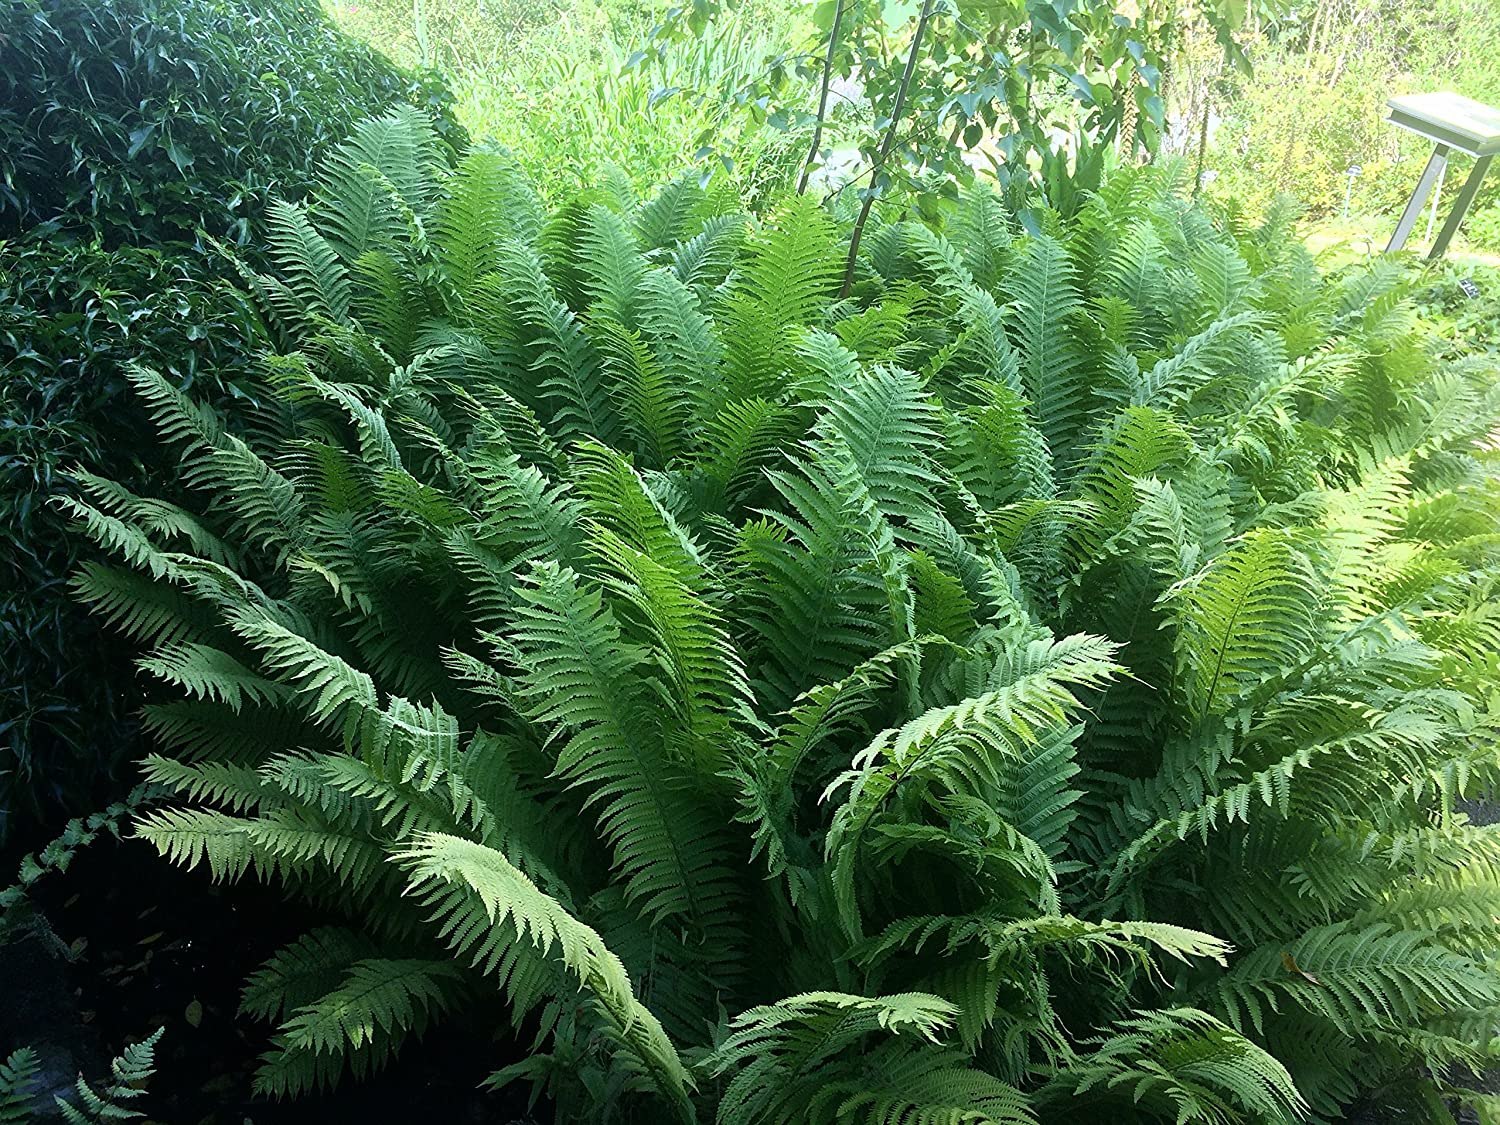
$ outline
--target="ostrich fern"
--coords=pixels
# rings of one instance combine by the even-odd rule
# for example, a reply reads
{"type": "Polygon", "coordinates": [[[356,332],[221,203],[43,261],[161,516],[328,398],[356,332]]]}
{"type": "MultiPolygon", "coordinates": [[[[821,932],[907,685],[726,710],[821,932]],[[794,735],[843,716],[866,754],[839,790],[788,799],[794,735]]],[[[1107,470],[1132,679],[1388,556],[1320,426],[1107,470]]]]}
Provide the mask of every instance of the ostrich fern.
{"type": "Polygon", "coordinates": [[[121,559],[78,575],[80,594],[143,646],[142,672],[161,685],[144,718],[158,745],[144,773],[182,798],[139,819],[136,831],[173,862],[277,882],[329,920],[273,957],[247,984],[244,1013],[274,1024],[259,1087],[293,1095],[383,1066],[432,1021],[452,1016],[535,1034],[534,1052],[491,1080],[531,1082],[569,1120],[969,1122],[1331,1120],[1364,1091],[1432,1081],[1429,1069],[1489,1060],[1497,1034],[1500,834],[1467,822],[1460,799],[1494,782],[1497,535],[1493,372],[1434,362],[1390,272],[1323,278],[1275,226],[1217,225],[1156,170],[1120,172],[1074,221],[1028,238],[982,190],[942,230],[896,221],[867,231],[851,297],[836,301],[840,223],[803,199],[759,219],[685,180],[638,208],[584,196],[550,216],[507,157],[479,152],[446,171],[422,122],[401,115],[366,124],[335,157],[313,205],[269,212],[278,271],[254,280],[279,347],[264,360],[264,400],[244,418],[218,418],[145,368],[133,379],[193,491],[168,502],[84,476],[72,505],[84,529],[121,559]]]}

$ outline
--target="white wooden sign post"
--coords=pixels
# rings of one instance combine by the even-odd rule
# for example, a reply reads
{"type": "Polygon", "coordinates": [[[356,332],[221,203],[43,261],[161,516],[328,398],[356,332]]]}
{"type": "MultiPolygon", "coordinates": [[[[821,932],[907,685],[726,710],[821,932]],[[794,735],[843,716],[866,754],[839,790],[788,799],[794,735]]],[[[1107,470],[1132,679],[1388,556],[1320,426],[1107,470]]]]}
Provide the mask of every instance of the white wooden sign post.
{"type": "Polygon", "coordinates": [[[1391,123],[1433,140],[1435,148],[1386,248],[1387,252],[1402,250],[1434,185],[1445,170],[1450,151],[1457,151],[1476,157],[1475,165],[1454,201],[1453,207],[1428,255],[1430,261],[1442,257],[1473,202],[1495,155],[1500,152],[1500,110],[1454,93],[1432,93],[1391,98],[1388,102],[1391,123]]]}

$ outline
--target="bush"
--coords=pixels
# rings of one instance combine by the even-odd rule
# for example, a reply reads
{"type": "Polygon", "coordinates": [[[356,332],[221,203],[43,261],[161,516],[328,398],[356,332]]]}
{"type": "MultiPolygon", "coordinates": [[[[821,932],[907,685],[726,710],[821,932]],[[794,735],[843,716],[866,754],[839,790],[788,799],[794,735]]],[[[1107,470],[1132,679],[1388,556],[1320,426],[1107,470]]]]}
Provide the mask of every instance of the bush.
{"type": "Polygon", "coordinates": [[[16,233],[51,219],[94,230],[106,247],[192,240],[197,230],[246,242],[249,216],[259,214],[270,194],[300,194],[316,158],[363,116],[403,101],[427,106],[444,135],[456,135],[442,82],[402,71],[359,42],[336,33],[313,0],[6,0],[0,19],[0,227],[16,233]]]}
{"type": "Polygon", "coordinates": [[[136,481],[170,476],[174,469],[141,434],[143,419],[129,396],[123,366],[132,359],[146,358],[177,383],[218,401],[242,382],[259,325],[253,308],[206,284],[202,267],[181,251],[52,242],[48,227],[16,244],[0,246],[0,351],[7,372],[0,388],[0,511],[10,548],[0,560],[0,739],[9,759],[0,764],[0,840],[13,828],[82,809],[110,796],[120,783],[112,770],[134,747],[136,694],[131,687],[128,656],[67,593],[67,576],[79,564],[78,544],[65,534],[65,519],[50,503],[74,468],[85,464],[136,481]]]}
{"type": "Polygon", "coordinates": [[[1433,322],[1442,341],[1439,354],[1450,357],[1487,352],[1500,355],[1500,267],[1452,260],[1442,262],[1428,274],[1425,286],[1415,295],[1421,313],[1433,322]]]}
{"type": "Polygon", "coordinates": [[[0,562],[0,842],[20,823],[56,817],[112,795],[112,770],[133,738],[131,676],[86,617],[66,599],[64,584],[79,558],[49,500],[75,464],[137,482],[174,471],[138,433],[143,420],[123,393],[125,359],[148,361],[177,383],[217,401],[240,393],[243,371],[260,343],[258,317],[217,282],[234,271],[199,235],[245,242],[269,192],[303,193],[320,154],[361,116],[412,98],[427,111],[442,136],[461,144],[441,83],[411,76],[335,30],[314,5],[295,0],[6,0],[0,11],[0,369],[0,509],[12,548],[0,562]]]}
{"type": "Polygon", "coordinates": [[[1500,199],[1489,206],[1472,212],[1466,221],[1463,231],[1467,240],[1472,246],[1495,253],[1500,253],[1500,199]]]}
{"type": "Polygon", "coordinates": [[[331,915],[250,977],[243,1010],[277,1026],[258,1085],[291,1095],[373,1070],[449,1012],[538,1034],[535,1052],[491,1081],[525,1080],[557,1099],[560,1120],[1273,1122],[1333,1114],[1363,1091],[1423,1088],[1418,1063],[1482,1062],[1496,1037],[1500,830],[1469,825],[1456,802],[1496,777],[1491,683],[1500,491],[1486,437],[1499,411],[1492,367],[1435,361],[1389,264],[1325,280],[1279,227],[1217,226],[1154,169],[1120,173],[1076,218],[1025,238],[993,195],[970,195],[945,230],[894,222],[866,233],[851,299],[834,300],[845,250],[833,220],[803,197],[760,222],[682,178],[637,208],[573,199],[550,214],[508,158],[479,153],[442,175],[430,134],[411,113],[363,126],[310,209],[277,203],[269,215],[274,270],[256,285],[281,347],[268,362],[265,407],[236,422],[141,366],[132,375],[189,487],[166,501],[88,477],[73,512],[123,563],[79,575],[83,597],[148,650],[139,665],[159,687],[145,776],[181,798],[139,820],[138,833],[176,863],[277,881],[331,915]]]}

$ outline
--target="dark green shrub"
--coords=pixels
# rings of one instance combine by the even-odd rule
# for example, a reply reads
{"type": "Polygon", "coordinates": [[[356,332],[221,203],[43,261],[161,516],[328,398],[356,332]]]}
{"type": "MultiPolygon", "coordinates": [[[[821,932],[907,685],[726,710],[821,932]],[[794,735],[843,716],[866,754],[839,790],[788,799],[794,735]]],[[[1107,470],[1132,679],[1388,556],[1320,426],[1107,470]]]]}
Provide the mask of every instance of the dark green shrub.
{"type": "Polygon", "coordinates": [[[107,466],[134,480],[168,475],[172,468],[137,437],[141,420],[124,393],[123,363],[150,355],[173,381],[220,400],[232,393],[248,359],[247,343],[256,337],[256,317],[227,290],[210,290],[201,255],[126,246],[109,251],[93,244],[51,243],[52,225],[0,250],[0,508],[8,548],[0,556],[0,745],[9,751],[0,762],[0,839],[6,835],[8,817],[36,820],[55,810],[74,810],[109,795],[114,783],[109,769],[134,738],[128,676],[108,673],[123,666],[121,653],[66,593],[67,577],[79,560],[49,499],[74,465],[107,466]]]}
{"type": "Polygon", "coordinates": [[[137,439],[140,418],[121,395],[125,359],[142,359],[217,402],[232,397],[259,335],[256,318],[218,282],[233,268],[199,234],[232,244],[246,242],[267,194],[301,195],[321,152],[364,115],[412,101],[421,107],[448,144],[463,145],[441,82],[412,75],[341,33],[308,0],[3,0],[0,4],[0,383],[0,514],[8,548],[0,554],[0,842],[22,820],[73,810],[110,792],[110,766],[130,739],[130,677],[87,619],[66,598],[65,579],[79,561],[49,501],[62,475],[77,464],[137,482],[173,471],[137,439]]]}
{"type": "Polygon", "coordinates": [[[442,134],[455,136],[446,89],[437,79],[416,77],[331,26],[315,0],[5,0],[0,31],[0,231],[17,232],[51,219],[90,225],[108,245],[191,239],[196,229],[245,242],[249,216],[258,214],[268,193],[299,195],[315,158],[365,116],[402,101],[429,107],[442,134]]]}

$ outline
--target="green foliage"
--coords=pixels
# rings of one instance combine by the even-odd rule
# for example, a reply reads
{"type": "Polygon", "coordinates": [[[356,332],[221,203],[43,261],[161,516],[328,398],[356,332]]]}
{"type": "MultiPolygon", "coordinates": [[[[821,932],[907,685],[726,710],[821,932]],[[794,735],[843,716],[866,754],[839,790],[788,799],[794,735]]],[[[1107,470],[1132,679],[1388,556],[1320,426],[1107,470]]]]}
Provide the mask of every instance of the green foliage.
{"type": "Polygon", "coordinates": [[[9,550],[0,558],[0,739],[5,748],[0,771],[0,835],[116,795],[112,769],[132,744],[127,650],[102,633],[66,593],[66,575],[81,556],[65,534],[65,517],[49,503],[74,468],[84,464],[125,479],[171,472],[171,467],[142,442],[122,366],[131,359],[150,358],[170,379],[215,395],[233,394],[245,377],[256,320],[246,302],[213,292],[202,265],[167,250],[53,243],[57,231],[49,226],[21,242],[0,245],[0,344],[7,374],[0,388],[0,516],[7,522],[9,550]]]}
{"type": "Polygon", "coordinates": [[[55,1096],[57,1108],[66,1125],[101,1125],[110,1122],[142,1118],[146,1115],[123,1104],[142,1095],[146,1084],[154,1072],[154,1050],[165,1029],[159,1029],[148,1037],[128,1047],[111,1062],[111,1081],[97,1092],[80,1076],[75,1084],[76,1102],[55,1096]]]}
{"type": "Polygon", "coordinates": [[[0,1121],[7,1125],[22,1125],[30,1119],[37,1086],[39,1085],[40,1062],[35,1050],[23,1046],[12,1052],[0,1066],[0,1121]]]}
{"type": "Polygon", "coordinates": [[[0,11],[0,379],[0,510],[10,545],[0,563],[0,837],[113,798],[123,789],[114,772],[135,737],[127,657],[67,598],[65,577],[80,561],[52,499],[79,465],[131,483],[171,473],[175,468],[140,438],[141,417],[132,404],[123,370],[129,360],[148,362],[173,382],[218,401],[246,396],[253,354],[263,345],[261,320],[245,300],[220,283],[236,269],[204,236],[247,244],[271,194],[299,195],[311,187],[318,157],[360,118],[412,99],[449,143],[463,143],[440,82],[406,73],[339,32],[305,0],[245,3],[234,0],[9,0],[0,11]]]}
{"type": "Polygon", "coordinates": [[[155,793],[147,786],[136,786],[125,799],[87,817],[70,820],[59,835],[39,851],[21,858],[16,882],[0,891],[0,936],[5,935],[27,912],[29,894],[35,883],[50,874],[66,872],[78,850],[88,845],[98,838],[102,831],[120,839],[122,823],[129,817],[142,810],[155,793]]]}
{"type": "MultiPolygon", "coordinates": [[[[813,6],[804,53],[778,59],[732,100],[754,122],[804,141],[796,190],[807,191],[816,172],[839,193],[855,187],[866,212],[878,197],[895,194],[930,218],[984,167],[1016,203],[1034,195],[1067,216],[1101,183],[1105,168],[1118,156],[1133,164],[1138,150],[1155,153],[1167,127],[1164,74],[1184,27],[1203,29],[1225,60],[1248,73],[1249,61],[1238,40],[1252,8],[1246,0],[1205,0],[1192,6],[1144,3],[1125,6],[1105,0],[978,4],[933,0],[887,5],[856,0],[823,0],[813,6]],[[789,66],[802,82],[787,82],[789,66]]],[[[738,13],[737,0],[706,0],[669,8],[645,53],[659,56],[689,35],[712,40],[725,13],[738,13]]]]}
{"type": "Polygon", "coordinates": [[[1227,1123],[1244,1120],[1247,1110],[1251,1120],[1279,1121],[1301,1116],[1305,1110],[1299,1098],[1286,1096],[1293,1083],[1286,1069],[1244,1037],[1211,1016],[1187,1009],[1162,1011],[1119,1021],[1114,1034],[1100,1040],[1100,1047],[1081,1065],[1064,1072],[1045,1094],[1063,1090],[1073,1099],[1087,1102],[1095,1089],[1129,1088],[1134,1102],[1145,1113],[1183,1120],[1227,1123]],[[1236,1101],[1226,1101],[1222,1092],[1235,1091],[1236,1101]]]}
{"type": "Polygon", "coordinates": [[[313,162],[363,116],[409,100],[429,108],[445,133],[455,133],[440,80],[409,75],[352,39],[339,35],[309,0],[278,0],[250,5],[234,0],[134,0],[107,4],[89,0],[8,0],[0,21],[4,65],[0,84],[0,229],[16,234],[48,220],[86,226],[111,247],[191,240],[196,229],[243,243],[270,194],[302,191],[313,162]]]}
{"type": "Polygon", "coordinates": [[[1500,249],[1500,200],[1474,212],[1466,222],[1464,229],[1468,241],[1475,246],[1492,252],[1500,249]]]}
{"type": "MultiPolygon", "coordinates": [[[[53,1095],[57,1118],[69,1125],[99,1125],[142,1118],[146,1115],[124,1104],[141,1096],[154,1072],[154,1050],[165,1029],[158,1029],[155,1033],[128,1047],[111,1062],[110,1081],[97,1092],[80,1074],[70,1096],[53,1095]]],[[[37,1053],[32,1048],[19,1048],[0,1064],[0,1121],[9,1125],[25,1125],[39,1118],[37,1102],[41,1081],[41,1065],[37,1053]]]]}
{"type": "MultiPolygon", "coordinates": [[[[1431,142],[1387,124],[1386,99],[1397,94],[1453,90],[1490,105],[1500,104],[1500,32],[1490,0],[1441,0],[1417,7],[1394,0],[1340,0],[1324,4],[1295,3],[1279,19],[1267,23],[1249,48],[1257,63],[1254,82],[1230,82],[1214,106],[1225,118],[1211,141],[1207,164],[1219,173],[1215,190],[1258,211],[1280,193],[1292,194],[1319,217],[1343,210],[1351,165],[1361,169],[1349,192],[1351,213],[1387,215],[1380,238],[1387,237],[1431,150],[1431,142]]],[[[1474,247],[1500,250],[1500,230],[1494,229],[1498,190],[1491,181],[1463,230],[1474,247]]],[[[1442,194],[1446,206],[1473,164],[1470,158],[1454,155],[1442,194]]]]}
{"type": "Polygon", "coordinates": [[[1449,262],[1441,265],[1414,296],[1423,315],[1433,321],[1447,341],[1443,353],[1445,357],[1458,359],[1470,353],[1500,351],[1500,267],[1485,266],[1475,262],[1449,262]]]}
{"type": "Polygon", "coordinates": [[[963,1054],[936,1046],[953,1021],[955,1008],[934,995],[908,994],[869,998],[835,993],[807,993],[773,1005],[751,1009],[735,1019],[732,1031],[708,1058],[707,1073],[714,1077],[733,1073],[723,1092],[718,1118],[730,1121],[901,1121],[937,1125],[983,1122],[999,1125],[1034,1125],[1027,1100],[1009,1085],[967,1067],[963,1054]],[[860,1048],[858,1060],[842,1059],[849,1076],[841,1080],[829,1073],[850,1048],[860,1048]]]}
{"type": "Polygon", "coordinates": [[[545,4],[530,0],[489,0],[481,5],[458,0],[375,0],[371,3],[330,0],[325,6],[341,27],[397,60],[422,65],[438,64],[455,87],[455,115],[472,134],[504,145],[549,199],[568,200],[583,192],[604,196],[645,194],[691,165],[701,176],[719,176],[746,198],[757,202],[789,182],[806,150],[806,131],[789,131],[784,113],[768,125],[764,102],[769,94],[797,97],[810,86],[796,50],[806,30],[805,12],[781,0],[747,0],[715,21],[712,36],[669,39],[654,32],[663,8],[630,0],[545,4]]]}
{"type": "Polygon", "coordinates": [[[360,131],[340,154],[316,208],[279,207],[259,299],[280,340],[249,412],[212,411],[145,366],[132,377],[185,481],[161,501],[85,476],[71,506],[85,532],[120,561],[79,573],[79,593],[140,645],[163,694],[146,715],[160,748],[144,771],[178,799],[138,819],[137,832],[169,859],[228,881],[254,875],[314,904],[330,921],[277,953],[247,984],[244,1012],[275,1025],[258,1083],[267,1093],[296,1094],[369,1073],[446,1015],[534,1034],[532,1052],[490,1082],[526,1081],[568,1120],[771,1122],[1330,1121],[1363,1092],[1397,1086],[1437,1098],[1421,1068],[1490,1059],[1496,1037],[1500,835],[1467,821],[1461,801],[1496,782],[1493,591],[1500,569],[1493,362],[1447,359],[1413,312],[1399,270],[1322,277],[1279,227],[1219,221],[1175,194],[1171,169],[1123,172],[1046,235],[1027,235],[993,197],[963,199],[943,227],[880,225],[864,241],[851,297],[836,298],[840,224],[803,197],[759,220],[686,180],[649,203],[572,201],[547,218],[504,158],[434,168],[422,119],[402,113],[360,131]],[[373,198],[405,218],[368,237],[373,198]]]}

